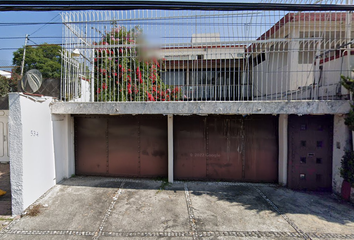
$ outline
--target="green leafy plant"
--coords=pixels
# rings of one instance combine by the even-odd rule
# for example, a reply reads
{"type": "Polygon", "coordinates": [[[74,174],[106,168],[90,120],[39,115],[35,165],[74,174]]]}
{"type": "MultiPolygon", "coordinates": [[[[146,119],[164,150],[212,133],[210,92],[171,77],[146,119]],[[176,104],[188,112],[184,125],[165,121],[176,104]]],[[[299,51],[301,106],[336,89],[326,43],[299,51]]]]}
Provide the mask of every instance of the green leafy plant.
{"type": "Polygon", "coordinates": [[[343,156],[341,160],[341,165],[340,172],[341,176],[344,180],[348,182],[354,187],[354,151],[348,150],[347,150],[343,156]]]}
{"type": "MultiPolygon", "coordinates": [[[[61,46],[44,43],[35,47],[31,46],[26,46],[26,55],[24,67],[24,73],[31,69],[37,69],[41,72],[44,79],[53,78],[58,80],[61,76],[61,56],[60,54],[61,46]]],[[[21,66],[22,61],[23,57],[23,48],[20,48],[13,53],[13,64],[16,66],[21,66]]],[[[22,70],[18,68],[14,70],[18,75],[22,70]]]]}
{"type": "Polygon", "coordinates": [[[354,109],[353,111],[354,106],[352,104],[351,109],[347,115],[346,115],[345,119],[345,123],[351,131],[354,131],[354,109]]]}
{"type": "Polygon", "coordinates": [[[351,77],[341,75],[341,83],[343,87],[344,87],[352,93],[354,92],[354,79],[350,78],[351,77]]]}
{"type": "Polygon", "coordinates": [[[7,77],[1,76],[0,77],[0,96],[5,96],[10,90],[10,88],[9,79],[5,78],[7,77]]]}
{"type": "MultiPolygon", "coordinates": [[[[346,89],[352,93],[354,92],[354,79],[351,78],[347,76],[343,76],[342,74],[341,78],[341,82],[342,86],[346,88],[346,89]]],[[[354,131],[354,105],[351,105],[351,109],[347,115],[346,115],[345,119],[345,123],[349,128],[352,131],[354,131]]]]}
{"type": "Polygon", "coordinates": [[[18,78],[15,76],[11,77],[10,79],[3,76],[0,76],[0,97],[6,96],[8,92],[16,92],[17,90],[17,84],[18,78]]]}
{"type": "Polygon", "coordinates": [[[172,185],[170,182],[169,183],[167,178],[157,178],[157,181],[161,181],[161,184],[158,191],[157,190],[156,194],[160,193],[160,192],[165,190],[167,186],[168,187],[172,185]]]}
{"type": "MultiPolygon", "coordinates": [[[[354,151],[352,150],[346,150],[344,155],[341,160],[341,165],[340,172],[341,176],[344,180],[348,182],[354,187],[354,151]]],[[[354,79],[345,76],[341,76],[341,82],[342,86],[343,86],[352,93],[354,92],[354,79]]],[[[345,118],[345,123],[351,131],[354,131],[354,105],[351,105],[351,109],[345,118]]]]}

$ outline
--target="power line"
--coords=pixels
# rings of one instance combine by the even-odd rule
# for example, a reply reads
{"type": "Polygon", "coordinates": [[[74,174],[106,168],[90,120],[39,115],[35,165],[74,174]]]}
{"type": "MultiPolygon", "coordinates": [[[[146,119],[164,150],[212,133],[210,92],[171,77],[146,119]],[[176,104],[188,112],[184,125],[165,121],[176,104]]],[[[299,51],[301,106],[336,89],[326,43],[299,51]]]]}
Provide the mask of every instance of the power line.
{"type": "MultiPolygon", "coordinates": [[[[31,39],[72,39],[77,39],[77,37],[66,37],[58,36],[48,37],[44,36],[42,37],[31,37],[31,39]]],[[[191,36],[160,36],[154,38],[167,39],[190,39],[193,37],[191,36]]],[[[251,35],[245,36],[238,36],[224,35],[220,35],[220,38],[225,38],[240,39],[244,38],[248,39],[250,37],[259,37],[259,35],[249,36],[251,35]]],[[[23,39],[23,37],[0,37],[0,40],[8,40],[23,39]]],[[[102,36],[92,36],[91,39],[102,39],[102,36]]],[[[197,38],[199,37],[195,37],[193,38],[197,38]]],[[[200,37],[198,38],[202,38],[204,37],[200,37]]]]}
{"type": "MultiPolygon", "coordinates": [[[[177,23],[167,22],[165,22],[166,19],[113,19],[111,20],[96,20],[78,21],[56,22],[4,22],[0,23],[0,26],[5,27],[17,26],[40,25],[42,24],[47,25],[51,25],[74,24],[87,24],[87,22],[98,24],[103,24],[112,23],[118,21],[127,25],[146,24],[147,22],[151,25],[160,25],[158,24],[167,25],[173,25],[177,23]]],[[[213,16],[207,17],[204,18],[210,19],[217,18],[217,19],[226,18],[230,18],[233,16],[222,16],[222,15],[218,17],[213,16]]],[[[184,18],[184,20],[190,19],[194,20],[196,17],[192,16],[188,18],[184,18]]],[[[168,20],[176,20],[180,18],[169,17],[168,20]]],[[[284,16],[283,14],[279,14],[279,15],[272,14],[273,17],[279,16],[280,17],[284,16]]],[[[247,18],[250,16],[237,16],[237,18],[247,18]]],[[[269,23],[256,23],[259,25],[269,25],[269,23]]],[[[231,23],[234,25],[244,24],[242,23],[231,23]]],[[[221,24],[216,22],[214,23],[210,23],[213,24],[221,24]]],[[[192,23],[184,23],[187,24],[194,24],[192,23]]],[[[200,19],[202,18],[197,18],[200,19]]]]}
{"type": "Polygon", "coordinates": [[[40,45],[38,44],[32,40],[28,38],[28,40],[35,44],[36,45],[40,45]]]}
{"type": "Polygon", "coordinates": [[[13,26],[21,26],[36,25],[40,25],[45,24],[49,25],[49,24],[51,25],[62,24],[62,22],[52,22],[48,23],[44,22],[4,22],[6,23],[2,22],[4,23],[0,23],[0,26],[6,27],[13,26]]]}
{"type": "MultiPolygon", "coordinates": [[[[30,38],[35,39],[39,39],[54,38],[52,39],[56,38],[60,38],[61,40],[62,36],[35,36],[30,38]]],[[[13,36],[9,37],[0,37],[0,40],[8,40],[23,39],[23,36],[13,36]]],[[[76,37],[71,37],[74,38],[78,38],[76,37]]]]}
{"type": "Polygon", "coordinates": [[[49,21],[35,31],[34,32],[30,34],[30,36],[36,33],[42,29],[50,23],[61,14],[58,14],[49,21]]]}
{"type": "MultiPolygon", "coordinates": [[[[5,48],[0,48],[0,52],[2,49],[3,51],[6,50],[16,50],[20,48],[8,47],[3,47],[5,48]]],[[[65,44],[63,44],[45,44],[47,46],[61,46],[65,44]]],[[[41,46],[44,44],[37,44],[35,45],[27,45],[27,47],[34,47],[41,46]]]]}
{"type": "Polygon", "coordinates": [[[18,0],[20,1],[0,1],[0,11],[53,11],[58,10],[62,11],[75,10],[126,10],[147,9],[170,10],[204,10],[213,11],[213,10],[224,11],[259,10],[257,11],[267,10],[274,11],[278,10],[293,11],[326,11],[330,10],[337,11],[354,11],[354,5],[322,4],[295,4],[269,3],[261,2],[256,4],[251,2],[243,3],[217,2],[196,2],[174,1],[128,1],[106,0],[86,0],[70,1],[66,0],[52,1],[34,1],[32,0],[24,1],[18,0]]]}

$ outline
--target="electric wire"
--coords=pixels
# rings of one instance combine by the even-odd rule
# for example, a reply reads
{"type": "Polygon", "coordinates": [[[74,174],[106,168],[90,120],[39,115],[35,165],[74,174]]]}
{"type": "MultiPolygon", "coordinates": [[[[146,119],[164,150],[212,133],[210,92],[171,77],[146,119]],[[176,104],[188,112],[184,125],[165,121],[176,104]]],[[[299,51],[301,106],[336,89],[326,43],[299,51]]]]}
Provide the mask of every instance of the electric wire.
{"type": "Polygon", "coordinates": [[[49,21],[39,28],[32,33],[31,32],[30,36],[33,35],[45,27],[49,24],[55,19],[59,16],[61,15],[59,14],[58,14],[49,21]]]}

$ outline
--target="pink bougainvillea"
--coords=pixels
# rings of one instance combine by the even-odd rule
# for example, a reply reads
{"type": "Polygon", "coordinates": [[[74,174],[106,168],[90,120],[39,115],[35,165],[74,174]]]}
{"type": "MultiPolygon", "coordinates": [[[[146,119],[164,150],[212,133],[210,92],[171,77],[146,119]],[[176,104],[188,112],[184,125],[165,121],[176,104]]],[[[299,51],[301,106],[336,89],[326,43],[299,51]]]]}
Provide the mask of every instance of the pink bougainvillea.
{"type": "Polygon", "coordinates": [[[129,30],[125,27],[117,26],[105,33],[100,41],[93,44],[98,46],[95,50],[95,55],[94,59],[95,69],[95,86],[96,90],[95,99],[98,101],[173,101],[181,99],[181,92],[178,87],[170,86],[164,84],[160,76],[163,66],[161,60],[154,58],[147,58],[143,48],[137,46],[142,45],[143,41],[140,27],[135,27],[129,30]],[[124,45],[118,47],[115,45],[124,45]]]}

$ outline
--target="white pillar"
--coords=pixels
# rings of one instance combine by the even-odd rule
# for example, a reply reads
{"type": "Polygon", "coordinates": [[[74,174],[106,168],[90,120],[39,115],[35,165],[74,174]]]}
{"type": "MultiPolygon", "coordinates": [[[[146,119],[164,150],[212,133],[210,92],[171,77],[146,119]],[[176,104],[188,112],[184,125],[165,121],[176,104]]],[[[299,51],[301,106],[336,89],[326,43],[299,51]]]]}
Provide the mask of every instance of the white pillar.
{"type": "Polygon", "coordinates": [[[346,149],[350,149],[351,148],[350,144],[351,136],[350,137],[351,132],[348,127],[345,123],[345,115],[334,115],[333,138],[333,149],[332,172],[332,190],[336,193],[340,193],[343,179],[341,178],[340,174],[341,160],[344,154],[346,149]]]}
{"type": "Polygon", "coordinates": [[[288,157],[288,115],[281,114],[280,116],[279,114],[279,143],[278,170],[278,180],[279,184],[285,186],[287,183],[287,177],[288,157]]]}
{"type": "Polygon", "coordinates": [[[73,134],[74,130],[73,128],[74,124],[73,119],[69,114],[65,115],[60,115],[52,114],[53,127],[54,147],[55,160],[56,172],[56,181],[57,183],[61,181],[65,178],[70,178],[75,172],[74,142],[74,138],[73,134]]]}
{"type": "Polygon", "coordinates": [[[174,180],[173,173],[173,115],[168,115],[168,182],[173,183],[173,178],[174,180]]]}

